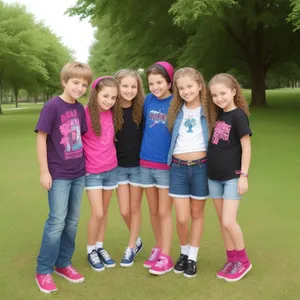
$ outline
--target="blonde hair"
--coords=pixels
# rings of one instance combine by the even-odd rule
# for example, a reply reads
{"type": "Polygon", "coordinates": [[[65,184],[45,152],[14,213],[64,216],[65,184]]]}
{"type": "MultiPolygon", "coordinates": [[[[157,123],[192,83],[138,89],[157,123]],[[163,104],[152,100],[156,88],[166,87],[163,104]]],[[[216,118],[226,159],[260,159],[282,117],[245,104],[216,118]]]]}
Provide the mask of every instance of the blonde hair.
{"type": "Polygon", "coordinates": [[[180,110],[185,102],[181,97],[177,86],[177,80],[182,77],[188,76],[192,78],[200,87],[201,85],[201,89],[199,92],[199,96],[201,105],[205,115],[207,115],[207,92],[205,83],[203,77],[200,72],[199,73],[195,68],[185,67],[177,70],[174,75],[174,79],[173,81],[174,85],[173,89],[174,89],[173,99],[171,102],[170,107],[168,113],[168,128],[171,132],[172,131],[177,116],[180,110]]]}
{"type": "MultiPolygon", "coordinates": [[[[143,87],[142,80],[139,74],[135,70],[127,69],[120,69],[114,76],[120,85],[122,80],[126,77],[132,77],[136,79],[137,81],[137,94],[133,100],[132,99],[133,110],[132,114],[133,120],[136,124],[138,127],[141,123],[143,114],[144,92],[143,87]]],[[[124,122],[123,115],[123,109],[121,105],[121,96],[119,92],[119,95],[115,105],[114,112],[114,121],[115,133],[121,130],[123,126],[124,122]]]]}
{"type": "MultiPolygon", "coordinates": [[[[210,87],[215,84],[223,84],[229,88],[233,90],[234,88],[236,91],[236,93],[234,97],[234,102],[236,106],[244,111],[247,116],[249,116],[250,115],[247,101],[242,93],[242,90],[239,84],[235,78],[231,75],[226,73],[220,73],[216,75],[209,81],[208,85],[210,89],[210,87]]],[[[208,119],[208,124],[210,133],[212,133],[214,127],[219,115],[222,110],[220,107],[219,107],[213,102],[210,90],[209,91],[209,96],[210,100],[208,104],[208,112],[209,110],[208,119]]]]}
{"type": "Polygon", "coordinates": [[[62,81],[68,82],[69,78],[82,78],[88,82],[89,86],[92,80],[92,73],[91,69],[88,64],[77,62],[70,62],[72,63],[67,63],[62,69],[60,75],[61,81],[62,81]]]}
{"type": "MultiPolygon", "coordinates": [[[[95,88],[92,88],[89,97],[88,103],[87,105],[88,107],[91,120],[92,129],[95,134],[95,135],[100,136],[101,134],[100,111],[97,99],[98,98],[98,94],[103,88],[108,87],[113,87],[117,88],[118,93],[119,91],[118,86],[118,82],[112,77],[105,77],[98,82],[95,88]]],[[[114,115],[114,106],[110,109],[114,115]]]]}

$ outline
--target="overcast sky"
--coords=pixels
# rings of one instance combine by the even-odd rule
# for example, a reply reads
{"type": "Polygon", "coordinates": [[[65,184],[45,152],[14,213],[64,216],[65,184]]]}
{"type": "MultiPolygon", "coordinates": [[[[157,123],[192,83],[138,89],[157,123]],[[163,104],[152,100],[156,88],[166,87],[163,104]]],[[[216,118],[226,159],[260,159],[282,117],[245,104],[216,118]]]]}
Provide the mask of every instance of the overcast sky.
{"type": "Polygon", "coordinates": [[[78,17],[69,17],[63,14],[69,7],[75,5],[76,0],[2,0],[5,2],[11,4],[17,2],[26,5],[28,9],[28,11],[35,15],[36,19],[39,21],[44,21],[45,25],[51,28],[56,35],[62,38],[62,42],[68,47],[73,50],[76,59],[82,62],[87,62],[88,58],[89,48],[93,39],[93,29],[87,20],[80,21],[78,17]]]}

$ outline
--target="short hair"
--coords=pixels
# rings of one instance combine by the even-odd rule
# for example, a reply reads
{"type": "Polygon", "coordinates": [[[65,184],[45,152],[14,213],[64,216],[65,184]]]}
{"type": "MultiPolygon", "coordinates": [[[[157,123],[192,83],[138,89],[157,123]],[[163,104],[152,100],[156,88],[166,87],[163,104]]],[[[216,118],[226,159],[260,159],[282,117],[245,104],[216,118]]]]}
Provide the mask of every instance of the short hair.
{"type": "Polygon", "coordinates": [[[87,81],[89,86],[92,80],[92,71],[89,65],[85,63],[77,62],[70,62],[72,63],[67,63],[62,69],[60,75],[61,81],[63,81],[67,82],[71,78],[81,78],[87,81]]]}

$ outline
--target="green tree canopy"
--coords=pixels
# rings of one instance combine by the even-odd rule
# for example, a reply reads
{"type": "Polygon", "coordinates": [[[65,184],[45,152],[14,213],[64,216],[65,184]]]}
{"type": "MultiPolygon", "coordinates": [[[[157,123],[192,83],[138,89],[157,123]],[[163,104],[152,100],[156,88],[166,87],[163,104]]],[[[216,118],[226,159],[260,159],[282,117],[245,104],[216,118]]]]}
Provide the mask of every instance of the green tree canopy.
{"type": "Polygon", "coordinates": [[[267,72],[287,61],[299,65],[298,54],[300,50],[299,17],[300,0],[185,0],[144,1],[132,0],[96,0],[78,0],[76,6],[69,9],[69,14],[77,14],[82,18],[91,17],[93,23],[98,29],[97,40],[92,50],[91,61],[94,65],[101,60],[103,68],[107,70],[117,67],[144,67],[159,59],[169,60],[177,66],[189,65],[198,68],[203,72],[207,79],[215,73],[236,69],[238,72],[248,74],[252,92],[252,105],[266,106],[265,83],[267,72]]]}
{"type": "Polygon", "coordinates": [[[1,108],[2,95],[3,85],[10,86],[15,94],[16,106],[18,106],[18,94],[21,88],[36,92],[39,91],[45,92],[49,88],[57,87],[59,83],[59,71],[64,63],[71,59],[70,49],[69,51],[54,34],[41,23],[36,22],[33,15],[27,12],[26,7],[18,4],[8,5],[0,1],[0,101],[0,113],[2,113],[1,108]]]}

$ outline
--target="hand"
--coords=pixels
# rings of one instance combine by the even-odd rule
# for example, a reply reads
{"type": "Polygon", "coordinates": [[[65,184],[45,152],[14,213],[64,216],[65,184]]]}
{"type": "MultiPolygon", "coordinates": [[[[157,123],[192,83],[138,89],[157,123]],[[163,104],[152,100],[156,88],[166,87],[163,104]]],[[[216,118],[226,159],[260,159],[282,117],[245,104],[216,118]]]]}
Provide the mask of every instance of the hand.
{"type": "Polygon", "coordinates": [[[52,178],[49,172],[44,172],[40,174],[40,183],[42,187],[49,191],[50,191],[50,190],[52,186],[52,178]]]}
{"type": "Polygon", "coordinates": [[[238,194],[241,195],[245,194],[248,190],[248,178],[243,176],[240,176],[240,177],[238,181],[238,194]]]}

